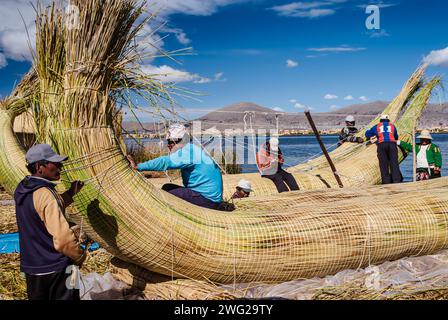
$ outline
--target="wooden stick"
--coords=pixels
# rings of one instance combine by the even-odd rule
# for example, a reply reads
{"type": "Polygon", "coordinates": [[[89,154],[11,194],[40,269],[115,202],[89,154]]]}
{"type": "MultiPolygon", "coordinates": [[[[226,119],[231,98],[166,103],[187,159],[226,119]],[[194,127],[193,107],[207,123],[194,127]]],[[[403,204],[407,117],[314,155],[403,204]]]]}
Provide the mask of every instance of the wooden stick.
{"type": "Polygon", "coordinates": [[[417,166],[416,162],[417,158],[416,151],[416,135],[415,124],[413,125],[412,138],[413,158],[413,180],[415,183],[417,178],[416,175],[416,166],[417,166]]]}
{"type": "Polygon", "coordinates": [[[325,146],[321,139],[320,135],[317,129],[309,111],[305,111],[305,114],[310,124],[318,142],[322,151],[326,158],[327,162],[328,162],[337,182],[340,188],[344,187],[342,182],[338,174],[335,166],[329,155],[325,146]]]}

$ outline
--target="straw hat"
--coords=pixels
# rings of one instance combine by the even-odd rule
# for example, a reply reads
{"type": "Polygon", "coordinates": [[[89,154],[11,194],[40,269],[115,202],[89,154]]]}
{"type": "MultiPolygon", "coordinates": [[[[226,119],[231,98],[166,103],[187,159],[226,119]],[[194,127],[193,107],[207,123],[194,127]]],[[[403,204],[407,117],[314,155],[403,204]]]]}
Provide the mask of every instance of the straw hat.
{"type": "Polygon", "coordinates": [[[236,185],[244,191],[247,192],[252,192],[253,190],[251,188],[251,182],[247,180],[243,179],[241,179],[238,183],[238,185],[236,185]]]}
{"type": "Polygon", "coordinates": [[[420,135],[416,138],[422,139],[425,139],[432,140],[432,135],[431,137],[430,131],[425,129],[426,130],[422,130],[420,135]]]}

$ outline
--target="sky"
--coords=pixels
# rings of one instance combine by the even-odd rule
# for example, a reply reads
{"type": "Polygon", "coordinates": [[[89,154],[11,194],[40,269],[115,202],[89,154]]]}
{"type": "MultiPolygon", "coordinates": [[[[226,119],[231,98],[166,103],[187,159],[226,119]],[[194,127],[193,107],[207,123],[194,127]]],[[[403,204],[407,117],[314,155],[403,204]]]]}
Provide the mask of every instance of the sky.
{"type": "MultiPolygon", "coordinates": [[[[448,68],[448,26],[446,22],[448,2],[443,0],[397,0],[379,1],[337,0],[303,1],[239,0],[147,0],[149,10],[159,12],[158,19],[143,30],[149,35],[163,22],[162,27],[149,38],[166,51],[190,48],[193,54],[176,57],[177,61],[164,58],[149,59],[143,62],[142,69],[151,74],[168,74],[162,81],[172,81],[183,87],[200,94],[193,99],[177,98],[177,102],[194,118],[208,111],[239,102],[252,102],[275,110],[287,112],[303,112],[306,107],[316,112],[332,111],[348,105],[393,99],[418,65],[424,62],[430,64],[427,75],[446,75],[448,68]],[[370,20],[371,12],[366,13],[366,7],[373,4],[379,8],[379,19],[370,20]],[[377,23],[377,29],[368,30],[366,20],[377,23]]],[[[0,95],[5,97],[31,66],[31,56],[26,29],[33,42],[33,25],[34,13],[29,0],[0,0],[0,95]]],[[[446,101],[446,94],[440,91],[432,102],[446,101]]]]}

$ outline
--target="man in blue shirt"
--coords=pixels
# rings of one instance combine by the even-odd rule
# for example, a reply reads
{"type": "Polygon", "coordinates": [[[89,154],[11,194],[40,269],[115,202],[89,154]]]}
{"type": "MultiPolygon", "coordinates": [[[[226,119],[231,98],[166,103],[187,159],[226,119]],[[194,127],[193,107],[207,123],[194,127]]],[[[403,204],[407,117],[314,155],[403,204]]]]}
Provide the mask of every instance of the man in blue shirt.
{"type": "Polygon", "coordinates": [[[212,158],[200,147],[189,141],[189,136],[185,127],[180,124],[174,124],[169,127],[167,139],[170,154],[136,165],[132,157],[128,156],[131,166],[138,171],[163,171],[167,170],[180,169],[184,187],[173,184],[165,184],[162,189],[176,196],[196,205],[207,208],[214,209],[218,209],[223,201],[223,184],[221,172],[219,168],[212,158]]]}
{"type": "Polygon", "coordinates": [[[381,118],[380,123],[374,126],[370,129],[366,131],[365,135],[367,139],[375,138],[378,147],[377,150],[377,154],[380,166],[380,170],[382,179],[382,184],[398,183],[402,181],[402,177],[399,166],[397,141],[398,139],[398,133],[396,127],[390,121],[388,115],[382,115],[381,118]]]}

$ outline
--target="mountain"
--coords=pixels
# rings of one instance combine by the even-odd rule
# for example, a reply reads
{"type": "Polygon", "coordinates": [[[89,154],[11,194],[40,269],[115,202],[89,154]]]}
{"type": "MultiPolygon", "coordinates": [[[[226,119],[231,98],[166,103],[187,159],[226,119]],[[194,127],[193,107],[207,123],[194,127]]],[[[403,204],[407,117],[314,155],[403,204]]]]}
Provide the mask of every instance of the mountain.
{"type": "Polygon", "coordinates": [[[385,101],[377,101],[369,103],[352,105],[332,111],[331,114],[343,114],[345,115],[350,114],[355,116],[356,115],[376,115],[380,113],[388,106],[389,102],[385,101]]]}
{"type": "MultiPolygon", "coordinates": [[[[288,113],[280,112],[249,102],[242,102],[227,106],[209,113],[197,119],[201,121],[202,130],[206,130],[212,128],[219,130],[232,129],[244,129],[244,118],[246,113],[253,112],[252,125],[253,129],[275,129],[276,125],[276,115],[278,115],[279,125],[279,129],[289,129],[308,130],[310,126],[302,110],[297,110],[297,113],[288,113]]],[[[356,117],[357,127],[362,127],[368,124],[374,117],[382,112],[390,102],[384,101],[376,101],[369,103],[352,105],[324,113],[312,113],[312,115],[317,127],[324,130],[334,130],[339,128],[345,124],[345,117],[350,114],[356,117]]],[[[425,111],[420,121],[419,128],[448,128],[448,103],[441,104],[430,104],[425,111]]],[[[125,129],[131,132],[135,131],[135,123],[125,122],[124,125],[125,129]]],[[[154,128],[154,123],[144,123],[143,125],[146,129],[150,130],[154,128]]],[[[246,128],[250,128],[250,118],[248,114],[246,117],[246,128]]],[[[141,127],[137,124],[137,128],[141,127]]]]}

